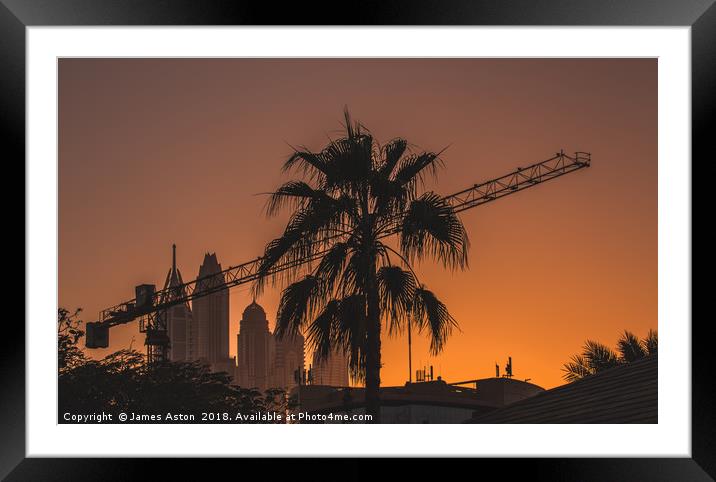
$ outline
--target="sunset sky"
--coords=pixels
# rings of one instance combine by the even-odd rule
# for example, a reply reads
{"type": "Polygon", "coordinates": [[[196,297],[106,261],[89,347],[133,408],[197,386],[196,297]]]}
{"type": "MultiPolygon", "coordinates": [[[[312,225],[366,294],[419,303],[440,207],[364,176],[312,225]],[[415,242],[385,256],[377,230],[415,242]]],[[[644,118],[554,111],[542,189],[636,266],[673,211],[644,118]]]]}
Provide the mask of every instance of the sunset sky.
{"type": "MultiPolygon", "coordinates": [[[[643,336],[657,324],[657,59],[60,59],[59,64],[59,305],[71,309],[82,306],[84,321],[95,321],[101,309],[134,297],[134,286],[143,283],[162,285],[171,263],[171,245],[176,242],[178,264],[185,281],[195,277],[205,252],[215,252],[224,268],[258,257],[267,242],[280,234],[288,216],[268,220],[264,215],[265,193],[289,178],[279,169],[295,144],[319,151],[330,135],[338,135],[344,104],[382,143],[400,135],[422,150],[445,150],[445,168],[429,188],[446,195],[551,156],[559,150],[592,152],[592,167],[460,214],[471,240],[468,271],[450,272],[429,261],[416,266],[421,279],[446,303],[460,325],[440,357],[429,358],[427,337],[413,336],[413,368],[430,364],[449,382],[494,376],[494,365],[512,356],[515,376],[547,388],[563,384],[561,367],[588,337],[613,346],[624,328],[643,336]]],[[[407,381],[407,336],[384,337],[382,385],[401,385],[407,381]]],[[[236,355],[236,333],[243,308],[251,301],[248,284],[231,290],[230,355],[236,355]]],[[[135,323],[110,330],[111,351],[132,346],[144,351],[144,339],[135,323]]],[[[280,291],[271,288],[257,301],[266,308],[272,329],[280,291]]]]}

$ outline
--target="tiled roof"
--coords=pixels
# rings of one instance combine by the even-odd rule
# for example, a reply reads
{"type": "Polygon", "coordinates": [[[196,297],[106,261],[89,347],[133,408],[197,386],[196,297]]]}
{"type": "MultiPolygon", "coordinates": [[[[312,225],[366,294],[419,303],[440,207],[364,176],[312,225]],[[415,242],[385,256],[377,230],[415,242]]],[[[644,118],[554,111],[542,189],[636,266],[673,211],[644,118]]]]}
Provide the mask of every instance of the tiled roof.
{"type": "Polygon", "coordinates": [[[468,420],[467,423],[497,424],[513,424],[530,423],[534,424],[583,423],[658,423],[658,359],[656,354],[641,360],[607,370],[599,374],[543,392],[525,400],[519,401],[481,416],[468,420]]]}

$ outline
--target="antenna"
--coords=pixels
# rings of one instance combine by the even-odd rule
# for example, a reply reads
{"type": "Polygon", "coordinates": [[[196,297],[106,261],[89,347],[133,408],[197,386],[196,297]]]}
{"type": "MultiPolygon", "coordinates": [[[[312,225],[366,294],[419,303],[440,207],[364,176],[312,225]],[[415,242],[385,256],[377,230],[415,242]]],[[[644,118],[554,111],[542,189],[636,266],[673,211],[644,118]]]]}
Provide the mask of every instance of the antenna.
{"type": "Polygon", "coordinates": [[[409,375],[409,383],[412,383],[412,351],[411,328],[411,320],[408,320],[407,324],[408,344],[408,353],[409,375]]]}
{"type": "Polygon", "coordinates": [[[176,272],[176,244],[173,244],[172,247],[172,271],[175,272],[176,272]]]}
{"type": "Polygon", "coordinates": [[[505,373],[506,371],[505,377],[510,378],[512,378],[513,374],[512,365],[512,358],[510,357],[508,357],[508,362],[505,367],[505,373]]]}

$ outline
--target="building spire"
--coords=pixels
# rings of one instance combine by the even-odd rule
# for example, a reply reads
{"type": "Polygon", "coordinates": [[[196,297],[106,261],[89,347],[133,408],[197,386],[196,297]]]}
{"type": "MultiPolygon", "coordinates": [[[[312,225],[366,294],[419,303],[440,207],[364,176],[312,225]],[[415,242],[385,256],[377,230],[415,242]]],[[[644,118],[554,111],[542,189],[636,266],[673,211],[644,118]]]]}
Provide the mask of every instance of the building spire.
{"type": "Polygon", "coordinates": [[[167,274],[167,276],[164,289],[176,287],[183,285],[183,281],[180,272],[177,267],[176,256],[176,244],[172,244],[172,264],[170,269],[167,274]]]}

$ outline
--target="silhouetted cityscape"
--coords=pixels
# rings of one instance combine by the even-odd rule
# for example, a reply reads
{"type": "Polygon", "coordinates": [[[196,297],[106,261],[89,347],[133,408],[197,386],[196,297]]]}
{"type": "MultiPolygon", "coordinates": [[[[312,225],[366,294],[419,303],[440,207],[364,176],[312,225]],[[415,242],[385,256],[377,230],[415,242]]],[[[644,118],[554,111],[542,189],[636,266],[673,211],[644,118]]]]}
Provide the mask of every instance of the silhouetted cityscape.
{"type": "MultiPolygon", "coordinates": [[[[596,383],[620,397],[622,382],[634,373],[653,374],[653,369],[640,362],[656,355],[656,63],[653,59],[244,59],[201,63],[184,59],[110,62],[71,59],[60,61],[60,309],[58,311],[60,402],[68,412],[153,410],[257,414],[256,422],[273,421],[272,414],[302,413],[372,423],[480,423],[487,414],[553,393],[588,396],[596,383]],[[177,185],[213,186],[215,196],[195,196],[191,229],[181,227],[174,216],[157,216],[143,208],[150,202],[160,213],[173,208],[186,197],[174,188],[177,185]],[[152,185],[149,196],[126,196],[126,186],[101,173],[119,166],[127,176],[152,185]],[[134,229],[118,231],[101,243],[92,243],[89,231],[109,219],[120,220],[134,229]],[[93,204],[80,201],[75,194],[91,185],[93,204]],[[168,240],[180,243],[167,272],[168,240]],[[264,79],[305,79],[288,88],[264,79]],[[85,274],[113,271],[104,284],[85,274]],[[73,307],[83,307],[98,318],[79,318],[73,307]],[[151,224],[140,246],[132,234],[151,224]],[[251,298],[239,301],[230,294],[251,289],[251,298]],[[136,335],[142,336],[146,355],[133,346],[136,335]],[[580,115],[564,116],[579,98],[580,115]],[[403,88],[405,78],[415,79],[415,90],[403,88]],[[155,183],[156,176],[171,174],[171,182],[155,183]],[[107,251],[125,263],[107,263],[107,251]],[[558,287],[577,287],[556,298],[558,287]],[[525,104],[540,120],[525,117],[525,104]],[[563,380],[574,386],[557,393],[563,380]],[[621,331],[616,345],[604,345],[621,331]]],[[[641,407],[653,407],[653,386],[648,382],[641,407]]]]}
{"type": "MultiPolygon", "coordinates": [[[[209,295],[171,307],[167,311],[167,331],[169,338],[169,360],[176,362],[199,361],[205,363],[215,372],[225,372],[231,376],[235,384],[247,388],[254,388],[262,392],[270,388],[290,390],[301,384],[312,384],[342,387],[349,386],[348,357],[336,351],[326,360],[321,360],[314,354],[312,364],[306,364],[305,341],[302,335],[281,338],[271,332],[265,309],[254,300],[243,311],[237,338],[237,354],[229,354],[230,319],[229,314],[230,290],[226,288],[209,295]]],[[[222,267],[216,253],[206,253],[199,269],[197,279],[212,277],[212,282],[223,281],[222,267]]],[[[183,278],[177,264],[176,245],[173,245],[172,264],[166,276],[164,291],[171,292],[170,287],[182,290],[183,278]]],[[[175,291],[175,296],[181,295],[184,291],[175,291]]],[[[200,280],[198,289],[202,288],[200,280]]]]}

